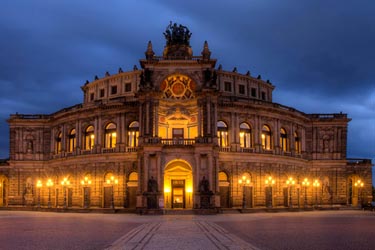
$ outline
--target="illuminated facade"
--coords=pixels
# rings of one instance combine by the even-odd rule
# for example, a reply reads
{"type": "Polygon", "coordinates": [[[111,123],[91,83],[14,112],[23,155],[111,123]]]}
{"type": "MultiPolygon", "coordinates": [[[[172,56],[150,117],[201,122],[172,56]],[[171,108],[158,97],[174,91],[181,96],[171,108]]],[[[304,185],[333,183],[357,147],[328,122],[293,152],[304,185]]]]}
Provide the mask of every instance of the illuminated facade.
{"type": "Polygon", "coordinates": [[[149,41],[144,59],[140,60],[141,70],[135,66],[132,71],[124,72],[120,68],[117,74],[106,73],[105,77],[88,82],[81,87],[84,95],[82,104],[69,107],[48,115],[32,115],[12,114],[8,121],[10,128],[10,160],[0,165],[0,206],[14,206],[18,205],[69,208],[126,208],[147,211],[151,209],[179,209],[222,208],[297,207],[321,205],[354,205],[371,200],[372,177],[370,160],[362,159],[350,160],[346,158],[347,131],[349,119],[346,114],[306,114],[295,109],[271,102],[274,85],[257,77],[232,71],[225,71],[212,57],[206,41],[200,56],[194,56],[189,42],[191,33],[185,26],[170,25],[165,32],[166,44],[162,56],[156,56],[149,41]]]}

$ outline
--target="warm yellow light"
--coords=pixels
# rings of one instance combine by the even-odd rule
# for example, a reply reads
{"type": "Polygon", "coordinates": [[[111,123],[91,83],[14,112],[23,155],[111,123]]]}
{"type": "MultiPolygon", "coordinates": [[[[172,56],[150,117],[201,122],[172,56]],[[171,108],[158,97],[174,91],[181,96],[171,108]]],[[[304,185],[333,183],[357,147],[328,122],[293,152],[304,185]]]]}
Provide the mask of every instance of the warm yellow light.
{"type": "Polygon", "coordinates": [[[295,185],[295,180],[291,177],[289,177],[289,178],[286,182],[287,185],[295,185]]]}
{"type": "Polygon", "coordinates": [[[164,190],[165,193],[170,193],[171,191],[169,187],[165,187],[164,190]]]}
{"type": "Polygon", "coordinates": [[[243,175],[242,178],[242,180],[246,181],[244,180],[246,180],[246,176],[243,175]]]}
{"type": "Polygon", "coordinates": [[[363,187],[364,185],[364,183],[359,179],[358,181],[357,179],[357,183],[356,181],[354,185],[357,187],[358,186],[359,187],[363,187]]]}
{"type": "Polygon", "coordinates": [[[265,139],[265,134],[263,134],[261,135],[262,139],[265,139]]]}
{"type": "Polygon", "coordinates": [[[240,132],[240,137],[244,137],[244,132],[240,132]]]}
{"type": "Polygon", "coordinates": [[[188,193],[192,193],[192,188],[190,187],[188,187],[187,190],[188,193]]]}
{"type": "Polygon", "coordinates": [[[53,186],[53,183],[51,179],[48,179],[46,185],[49,187],[53,186]]]}
{"type": "Polygon", "coordinates": [[[313,185],[315,187],[319,187],[320,185],[319,181],[315,179],[313,185]]]}
{"type": "Polygon", "coordinates": [[[90,186],[92,182],[91,181],[90,179],[88,182],[88,183],[90,186]]]}
{"type": "Polygon", "coordinates": [[[240,179],[238,180],[239,184],[242,184],[242,179],[240,179]]]}
{"type": "Polygon", "coordinates": [[[42,186],[42,181],[40,180],[38,180],[36,186],[38,187],[36,188],[41,188],[42,186]]]}
{"type": "Polygon", "coordinates": [[[68,178],[64,178],[62,182],[61,180],[61,185],[65,186],[66,185],[70,185],[70,180],[69,182],[68,178]]]}
{"type": "Polygon", "coordinates": [[[83,186],[85,184],[84,180],[82,180],[81,183],[83,186]]]}
{"type": "Polygon", "coordinates": [[[303,186],[309,186],[310,184],[310,183],[307,178],[304,178],[303,182],[302,183],[303,186]]]}
{"type": "Polygon", "coordinates": [[[116,184],[118,184],[118,179],[115,179],[114,182],[116,184]]]}
{"type": "Polygon", "coordinates": [[[93,134],[90,136],[92,140],[93,139],[94,139],[95,136],[93,134]]]}
{"type": "Polygon", "coordinates": [[[110,180],[108,178],[106,181],[107,184],[110,184],[110,180]]]}
{"type": "Polygon", "coordinates": [[[114,133],[116,132],[112,133],[112,137],[116,137],[116,133],[114,133]]]}

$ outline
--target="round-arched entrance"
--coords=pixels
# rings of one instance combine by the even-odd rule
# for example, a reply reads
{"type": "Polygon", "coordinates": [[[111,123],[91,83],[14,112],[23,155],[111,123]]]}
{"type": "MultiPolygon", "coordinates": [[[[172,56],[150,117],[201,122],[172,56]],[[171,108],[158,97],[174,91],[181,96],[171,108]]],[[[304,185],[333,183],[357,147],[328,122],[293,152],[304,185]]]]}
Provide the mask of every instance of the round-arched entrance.
{"type": "Polygon", "coordinates": [[[8,187],[8,179],[4,176],[0,175],[0,207],[6,206],[8,205],[7,200],[7,199],[8,193],[7,195],[8,187]]]}
{"type": "Polygon", "coordinates": [[[193,179],[192,168],[188,162],[181,160],[175,160],[168,163],[165,168],[164,173],[164,194],[165,208],[170,209],[182,209],[186,208],[189,209],[193,208],[193,179]]]}

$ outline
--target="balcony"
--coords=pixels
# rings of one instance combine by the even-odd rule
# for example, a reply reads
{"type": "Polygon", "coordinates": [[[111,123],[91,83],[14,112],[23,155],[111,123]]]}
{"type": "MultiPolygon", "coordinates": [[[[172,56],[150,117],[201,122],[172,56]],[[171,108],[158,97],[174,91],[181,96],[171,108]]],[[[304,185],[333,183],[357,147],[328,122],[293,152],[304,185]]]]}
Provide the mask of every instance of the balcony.
{"type": "Polygon", "coordinates": [[[161,139],[161,143],[164,145],[171,146],[190,146],[194,144],[195,144],[195,139],[188,139],[178,138],[174,138],[172,139],[161,139]]]}

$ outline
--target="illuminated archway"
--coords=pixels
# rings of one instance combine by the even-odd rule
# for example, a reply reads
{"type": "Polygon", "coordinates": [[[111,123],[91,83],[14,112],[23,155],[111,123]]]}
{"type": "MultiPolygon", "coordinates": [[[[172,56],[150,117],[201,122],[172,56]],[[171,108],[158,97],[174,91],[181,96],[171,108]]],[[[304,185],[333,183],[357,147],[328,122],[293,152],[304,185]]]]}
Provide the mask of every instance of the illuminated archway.
{"type": "Polygon", "coordinates": [[[0,175],[0,207],[6,206],[8,205],[7,201],[8,193],[8,179],[4,176],[0,175]]]}
{"type": "Polygon", "coordinates": [[[164,192],[165,208],[171,208],[175,209],[180,208],[193,208],[193,181],[192,168],[189,163],[183,160],[175,160],[168,163],[165,168],[164,173],[164,192]]]}

